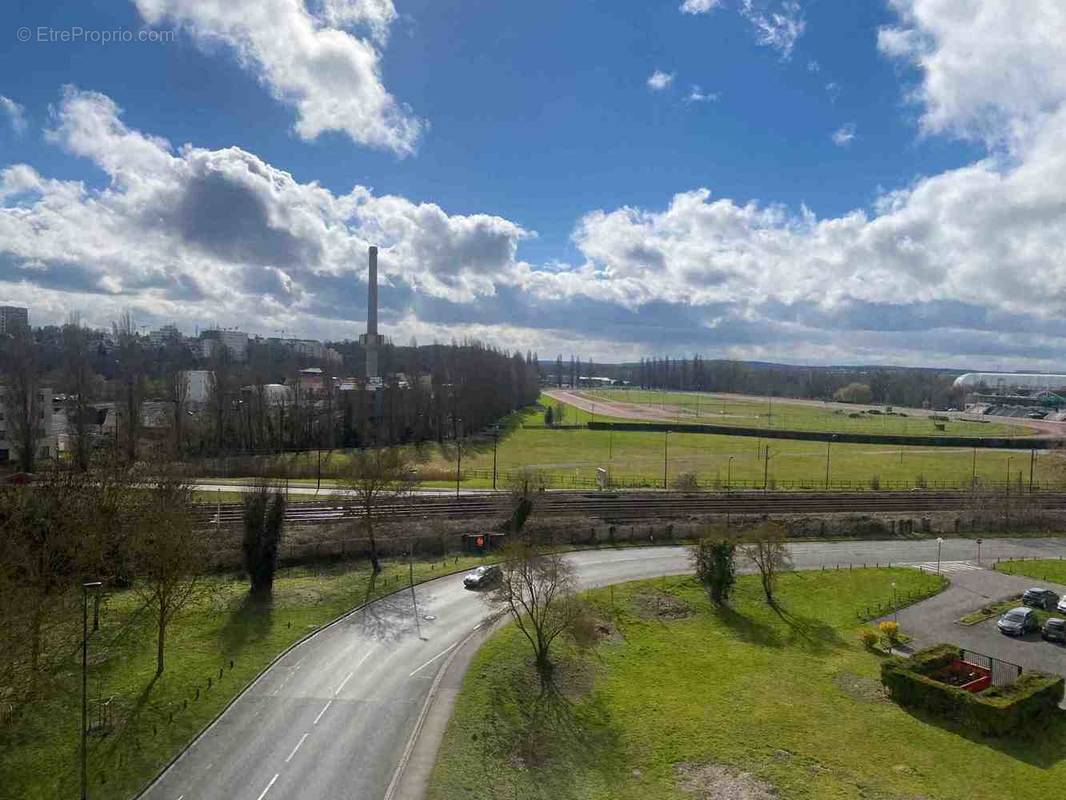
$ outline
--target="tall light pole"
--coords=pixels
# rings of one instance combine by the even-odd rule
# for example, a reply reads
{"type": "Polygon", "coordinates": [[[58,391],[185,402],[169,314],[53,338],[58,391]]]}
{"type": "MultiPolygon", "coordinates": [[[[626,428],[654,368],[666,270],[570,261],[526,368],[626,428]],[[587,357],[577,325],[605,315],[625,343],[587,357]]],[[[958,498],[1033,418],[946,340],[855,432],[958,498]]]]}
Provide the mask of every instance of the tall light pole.
{"type": "Polygon", "coordinates": [[[1033,492],[1034,473],[1035,461],[1035,448],[1032,448],[1031,451],[1030,466],[1029,481],[1029,485],[1028,490],[1030,494],[1033,492]]]}
{"type": "Polygon", "coordinates": [[[1006,494],[1010,494],[1011,462],[1014,456],[1008,456],[1007,462],[1006,475],[1006,494]]]}
{"type": "Polygon", "coordinates": [[[493,490],[496,490],[497,486],[497,451],[499,436],[499,425],[495,424],[493,427],[493,433],[494,437],[493,444],[493,490]]]}
{"type": "Polygon", "coordinates": [[[727,481],[726,488],[727,492],[731,491],[731,478],[732,464],[735,456],[731,456],[728,458],[727,469],[727,481]]]}
{"type": "Polygon", "coordinates": [[[666,429],[664,437],[664,461],[663,486],[664,490],[668,489],[668,457],[669,429],[666,429]]]}
{"type": "Polygon", "coordinates": [[[609,464],[613,459],[613,423],[611,422],[609,430],[609,458],[608,456],[609,464]]]}
{"type": "Polygon", "coordinates": [[[764,474],[764,480],[763,491],[767,490],[768,486],[768,464],[770,455],[769,452],[770,449],[768,444],[765,447],[764,474]]]}
{"type": "Polygon", "coordinates": [[[941,572],[941,559],[942,545],[944,541],[942,537],[937,537],[937,574],[939,575],[941,572]]]}
{"type": "Polygon", "coordinates": [[[974,493],[976,489],[976,475],[977,453],[977,449],[975,446],[973,449],[972,467],[971,484],[971,489],[974,493]]]}
{"type": "Polygon", "coordinates": [[[89,594],[93,593],[95,602],[93,631],[97,631],[99,622],[98,611],[99,596],[98,592],[102,585],[101,581],[90,581],[82,583],[83,595],[83,629],[82,652],[82,709],[80,755],[80,795],[82,800],[86,800],[88,796],[87,787],[87,747],[88,725],[87,676],[88,670],[87,648],[89,634],[88,625],[88,602],[89,594]]]}
{"type": "Polygon", "coordinates": [[[460,498],[461,464],[461,450],[462,444],[461,429],[462,419],[457,419],[456,424],[457,463],[456,480],[456,499],[460,498]]]}
{"type": "Polygon", "coordinates": [[[825,485],[825,490],[828,491],[830,487],[830,451],[832,442],[832,438],[827,439],[826,462],[825,485]]]}

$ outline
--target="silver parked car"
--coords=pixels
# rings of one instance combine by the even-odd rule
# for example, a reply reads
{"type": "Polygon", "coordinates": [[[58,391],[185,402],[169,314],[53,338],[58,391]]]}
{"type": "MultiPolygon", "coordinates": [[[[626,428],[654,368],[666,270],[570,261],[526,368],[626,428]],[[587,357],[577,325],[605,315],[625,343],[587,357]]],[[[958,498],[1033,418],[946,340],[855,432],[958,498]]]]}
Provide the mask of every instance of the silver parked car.
{"type": "Polygon", "coordinates": [[[1040,625],[1035,610],[1024,606],[1019,606],[1004,613],[996,624],[1001,633],[1013,636],[1021,636],[1039,629],[1040,625]]]}
{"type": "Polygon", "coordinates": [[[474,570],[466,575],[463,580],[464,586],[469,589],[478,589],[487,587],[491,585],[500,578],[501,574],[500,568],[495,565],[484,565],[478,567],[474,570]]]}

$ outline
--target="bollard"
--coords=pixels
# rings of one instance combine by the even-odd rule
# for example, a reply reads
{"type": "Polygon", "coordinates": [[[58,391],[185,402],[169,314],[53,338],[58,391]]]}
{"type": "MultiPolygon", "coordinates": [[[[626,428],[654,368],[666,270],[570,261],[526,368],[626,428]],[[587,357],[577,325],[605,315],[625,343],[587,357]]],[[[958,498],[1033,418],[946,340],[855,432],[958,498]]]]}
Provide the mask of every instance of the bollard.
{"type": "Polygon", "coordinates": [[[224,676],[223,675],[224,668],[220,666],[218,678],[220,679],[224,676]]]}
{"type": "Polygon", "coordinates": [[[207,683],[207,689],[211,689],[212,685],[212,678],[208,676],[207,683]]]}
{"type": "Polygon", "coordinates": [[[200,695],[200,688],[196,687],[195,693],[194,700],[198,700],[200,695]]]}
{"type": "Polygon", "coordinates": [[[229,666],[231,670],[232,669],[234,668],[234,660],[231,658],[229,662],[229,666]]]}

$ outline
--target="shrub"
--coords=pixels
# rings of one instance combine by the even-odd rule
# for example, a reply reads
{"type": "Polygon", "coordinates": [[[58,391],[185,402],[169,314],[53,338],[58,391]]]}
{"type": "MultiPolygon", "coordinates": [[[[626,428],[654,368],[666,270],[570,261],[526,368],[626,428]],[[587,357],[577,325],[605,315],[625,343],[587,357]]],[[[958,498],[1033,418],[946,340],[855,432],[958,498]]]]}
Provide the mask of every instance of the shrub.
{"type": "Polygon", "coordinates": [[[901,704],[945,716],[984,735],[998,737],[1022,734],[1030,735],[1043,729],[1059,711],[1058,707],[1064,696],[1064,680],[1062,676],[1033,672],[1023,673],[1015,683],[1006,687],[991,687],[977,695],[937,681],[929,677],[961,656],[959,648],[949,645],[940,645],[915,654],[911,659],[892,657],[881,664],[882,682],[893,700],[901,704]]]}
{"type": "Polygon", "coordinates": [[[878,644],[880,637],[877,631],[871,628],[862,628],[859,632],[859,638],[863,645],[868,649],[872,649],[878,644]]]}
{"type": "Polygon", "coordinates": [[[681,491],[698,491],[699,488],[697,475],[693,472],[685,472],[677,475],[673,481],[673,489],[681,491]]]}
{"type": "Polygon", "coordinates": [[[876,474],[871,477],[869,483],[870,489],[876,491],[880,490],[881,486],[880,476],[876,474]]]}
{"type": "Polygon", "coordinates": [[[899,643],[899,624],[893,621],[882,621],[878,626],[878,630],[888,646],[893,647],[899,643]]]}

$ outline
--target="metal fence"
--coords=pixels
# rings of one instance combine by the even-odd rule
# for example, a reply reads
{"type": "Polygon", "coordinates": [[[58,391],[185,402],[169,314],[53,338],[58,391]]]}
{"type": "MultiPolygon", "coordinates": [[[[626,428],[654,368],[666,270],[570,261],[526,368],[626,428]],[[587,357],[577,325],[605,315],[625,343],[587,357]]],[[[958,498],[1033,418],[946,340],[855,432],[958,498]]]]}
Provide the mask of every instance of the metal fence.
{"type": "Polygon", "coordinates": [[[1016,681],[1023,671],[1022,666],[984,654],[963,649],[961,659],[965,663],[990,671],[993,685],[1002,687],[1012,684],[1016,681]]]}

